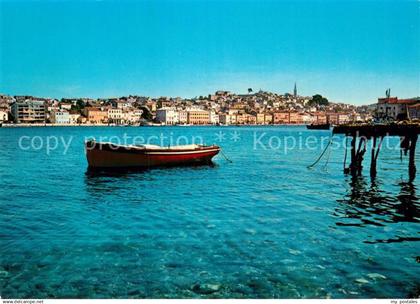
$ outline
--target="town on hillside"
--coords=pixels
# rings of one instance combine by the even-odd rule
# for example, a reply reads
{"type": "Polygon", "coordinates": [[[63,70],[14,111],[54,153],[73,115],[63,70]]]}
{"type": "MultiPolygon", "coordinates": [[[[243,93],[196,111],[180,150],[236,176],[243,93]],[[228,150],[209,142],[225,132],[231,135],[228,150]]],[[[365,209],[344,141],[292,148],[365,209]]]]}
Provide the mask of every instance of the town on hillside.
{"type": "Polygon", "coordinates": [[[211,95],[187,99],[166,97],[154,98],[131,95],[127,97],[94,99],[88,98],[65,98],[59,99],[28,96],[16,96],[0,95],[0,124],[7,125],[58,125],[62,126],[83,125],[176,125],[229,125],[316,124],[330,123],[336,125],[355,122],[369,122],[375,119],[388,120],[420,119],[420,98],[399,99],[394,97],[379,98],[377,103],[369,106],[357,106],[341,103],[331,102],[326,98],[318,94],[310,97],[298,95],[295,84],[294,93],[279,94],[263,91],[254,92],[250,87],[247,94],[237,94],[227,91],[218,91],[211,95]]]}

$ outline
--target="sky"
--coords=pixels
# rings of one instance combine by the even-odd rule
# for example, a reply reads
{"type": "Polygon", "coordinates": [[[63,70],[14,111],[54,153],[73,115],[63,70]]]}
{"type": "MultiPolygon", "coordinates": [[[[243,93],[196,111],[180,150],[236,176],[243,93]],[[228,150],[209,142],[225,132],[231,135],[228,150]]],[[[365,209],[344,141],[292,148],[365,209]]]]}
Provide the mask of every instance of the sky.
{"type": "Polygon", "coordinates": [[[260,1],[175,0],[135,1],[0,1],[0,93],[12,95],[31,95],[43,97],[112,97],[128,95],[190,97],[209,94],[217,90],[228,90],[238,93],[246,93],[248,88],[265,90],[279,93],[292,92],[296,81],[299,94],[309,96],[320,93],[332,101],[359,104],[372,104],[390,88],[392,96],[411,97],[420,96],[420,2],[414,1],[260,1]]]}

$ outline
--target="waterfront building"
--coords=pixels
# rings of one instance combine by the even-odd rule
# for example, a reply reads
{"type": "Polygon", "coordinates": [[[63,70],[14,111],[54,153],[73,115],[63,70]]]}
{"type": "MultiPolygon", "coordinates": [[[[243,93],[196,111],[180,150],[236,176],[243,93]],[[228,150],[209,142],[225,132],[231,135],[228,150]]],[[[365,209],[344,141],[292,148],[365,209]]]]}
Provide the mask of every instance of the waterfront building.
{"type": "Polygon", "coordinates": [[[144,112],[140,109],[134,109],[130,111],[126,111],[122,113],[122,118],[125,123],[131,124],[135,124],[140,123],[141,117],[143,113],[144,112]]]}
{"type": "Polygon", "coordinates": [[[339,114],[337,113],[327,113],[326,116],[327,116],[327,120],[330,124],[337,125],[339,124],[339,114]]]}
{"type": "Polygon", "coordinates": [[[366,118],[360,114],[359,113],[355,113],[353,116],[353,121],[357,122],[361,122],[366,121],[366,118]]]}
{"type": "Polygon", "coordinates": [[[301,113],[302,120],[303,124],[312,124],[314,120],[313,114],[312,116],[310,113],[302,112],[304,113],[301,113]]]}
{"type": "Polygon", "coordinates": [[[0,110],[0,122],[3,122],[8,121],[8,113],[6,111],[0,110]]]}
{"type": "Polygon", "coordinates": [[[15,123],[45,123],[46,115],[44,101],[36,100],[26,100],[22,101],[17,101],[13,103],[11,109],[13,118],[15,123]]]}
{"type": "Polygon", "coordinates": [[[342,113],[329,113],[327,114],[328,122],[335,125],[337,125],[344,124],[350,122],[351,119],[350,118],[348,114],[342,113]]]}
{"type": "Polygon", "coordinates": [[[179,123],[182,124],[187,124],[188,120],[188,112],[186,111],[179,111],[179,123]]]}
{"type": "Polygon", "coordinates": [[[273,123],[276,124],[286,124],[290,123],[290,113],[288,112],[277,112],[273,113],[273,123]]]}
{"type": "Polygon", "coordinates": [[[179,123],[179,113],[173,108],[161,108],[156,111],[156,120],[167,125],[174,125],[179,123]]]}
{"type": "Polygon", "coordinates": [[[123,122],[123,112],[122,108],[109,108],[108,111],[108,121],[109,123],[120,124],[123,122]]]}
{"type": "Polygon", "coordinates": [[[241,125],[247,123],[247,118],[246,114],[244,114],[240,113],[242,114],[238,114],[234,115],[236,116],[236,124],[240,124],[241,125]]]}
{"type": "Polygon", "coordinates": [[[96,124],[104,124],[108,122],[108,111],[102,110],[101,108],[93,107],[87,107],[83,110],[85,115],[87,123],[96,124]]]}
{"type": "Polygon", "coordinates": [[[266,124],[272,124],[273,122],[273,115],[268,113],[266,115],[265,113],[264,122],[266,124]]]}
{"type": "Polygon", "coordinates": [[[293,111],[289,113],[290,116],[289,121],[290,119],[290,124],[305,124],[305,114],[300,112],[293,111]]]}
{"type": "Polygon", "coordinates": [[[237,115],[235,114],[232,115],[224,113],[219,115],[219,123],[226,125],[237,124],[237,115]]]}
{"type": "Polygon", "coordinates": [[[395,120],[404,119],[408,119],[409,109],[410,106],[418,104],[420,101],[419,97],[415,98],[405,99],[398,99],[398,97],[389,97],[385,98],[378,98],[377,109],[377,114],[379,118],[391,118],[395,120]]]}
{"type": "Polygon", "coordinates": [[[265,114],[263,113],[257,113],[256,119],[256,123],[259,124],[264,124],[265,122],[265,114]]]}
{"type": "Polygon", "coordinates": [[[411,105],[408,107],[409,117],[411,119],[420,119],[420,103],[416,103],[418,104],[411,105]]]}
{"type": "Polygon", "coordinates": [[[210,114],[208,111],[197,109],[193,110],[188,111],[188,123],[191,124],[199,125],[208,124],[210,123],[210,114]]]}
{"type": "Polygon", "coordinates": [[[338,122],[339,124],[343,124],[351,122],[351,119],[349,114],[343,113],[339,113],[338,116],[338,122]]]}
{"type": "Polygon", "coordinates": [[[211,111],[209,112],[210,122],[212,124],[219,124],[219,115],[217,114],[215,113],[217,112],[211,111]]]}
{"type": "Polygon", "coordinates": [[[322,112],[316,112],[314,113],[313,114],[313,118],[314,116],[313,122],[317,124],[326,124],[327,122],[327,117],[326,113],[322,112]]]}
{"type": "Polygon", "coordinates": [[[256,123],[256,116],[251,114],[247,114],[247,122],[248,124],[252,124],[255,125],[256,123]]]}
{"type": "Polygon", "coordinates": [[[69,124],[70,122],[70,116],[68,111],[63,110],[59,110],[57,111],[53,111],[50,113],[50,117],[51,123],[60,125],[61,124],[69,124]]]}

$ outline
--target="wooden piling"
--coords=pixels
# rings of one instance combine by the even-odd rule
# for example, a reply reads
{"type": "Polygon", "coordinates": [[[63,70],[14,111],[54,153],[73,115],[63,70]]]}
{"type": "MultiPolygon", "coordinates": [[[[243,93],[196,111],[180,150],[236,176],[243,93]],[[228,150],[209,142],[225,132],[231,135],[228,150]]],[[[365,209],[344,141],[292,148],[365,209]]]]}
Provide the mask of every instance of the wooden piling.
{"type": "MultiPolygon", "coordinates": [[[[362,174],[364,155],[366,151],[366,144],[369,139],[373,139],[373,143],[371,153],[371,157],[370,174],[372,178],[376,177],[377,171],[377,161],[382,142],[385,136],[398,136],[406,138],[402,142],[401,147],[405,152],[409,152],[409,175],[410,181],[414,180],[416,174],[415,159],[415,152],[417,140],[420,133],[420,122],[399,122],[401,123],[381,124],[362,124],[342,125],[334,127],[333,134],[344,134],[345,136],[352,137],[351,146],[351,163],[349,168],[351,173],[354,176],[362,174]],[[357,137],[360,137],[358,148],[356,151],[357,137]]],[[[347,173],[347,168],[343,169],[347,173]]]]}
{"type": "Polygon", "coordinates": [[[363,167],[363,163],[364,155],[366,151],[367,139],[366,137],[362,137],[361,140],[361,145],[359,145],[363,148],[360,150],[359,148],[358,157],[358,175],[361,175],[363,167]]]}
{"type": "Polygon", "coordinates": [[[371,151],[371,157],[370,174],[371,178],[375,178],[377,173],[376,166],[376,148],[377,138],[376,135],[373,139],[371,151]]]}
{"type": "Polygon", "coordinates": [[[355,175],[357,170],[356,169],[356,135],[353,135],[351,143],[351,156],[350,171],[352,175],[355,175]]]}
{"type": "Polygon", "coordinates": [[[416,173],[415,158],[415,152],[418,135],[414,135],[410,138],[409,165],[409,177],[410,181],[413,181],[415,178],[416,173]]]}

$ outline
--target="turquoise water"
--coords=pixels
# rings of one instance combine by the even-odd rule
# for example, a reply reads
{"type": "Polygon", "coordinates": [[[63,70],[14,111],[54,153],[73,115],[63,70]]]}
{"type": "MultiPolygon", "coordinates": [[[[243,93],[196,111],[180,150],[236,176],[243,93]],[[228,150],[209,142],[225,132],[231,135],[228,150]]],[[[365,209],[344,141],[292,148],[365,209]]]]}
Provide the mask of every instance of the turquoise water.
{"type": "Polygon", "coordinates": [[[419,248],[419,176],[414,183],[408,183],[407,159],[400,160],[399,151],[384,148],[380,153],[377,178],[372,182],[368,175],[369,154],[365,162],[364,176],[352,178],[343,174],[344,147],[331,150],[328,163],[326,157],[313,169],[306,168],[320,155],[322,148],[319,143],[312,147],[301,146],[285,151],[283,141],[329,138],[329,131],[308,131],[302,127],[162,127],[153,128],[85,127],[57,128],[0,128],[0,290],[2,298],[329,298],[404,297],[418,295],[420,287],[419,248]],[[182,135],[191,143],[193,136],[200,137],[207,143],[218,143],[232,163],[219,154],[212,166],[154,169],[141,172],[88,173],[83,145],[84,137],[117,136],[158,136],[162,134],[168,137],[165,143],[182,135]],[[48,151],[39,144],[52,136],[68,141],[73,138],[67,151],[61,143],[56,150],[48,151]],[[19,149],[19,139],[23,137],[23,147],[19,149]],[[34,147],[28,147],[30,140],[34,139],[34,147]]]}

